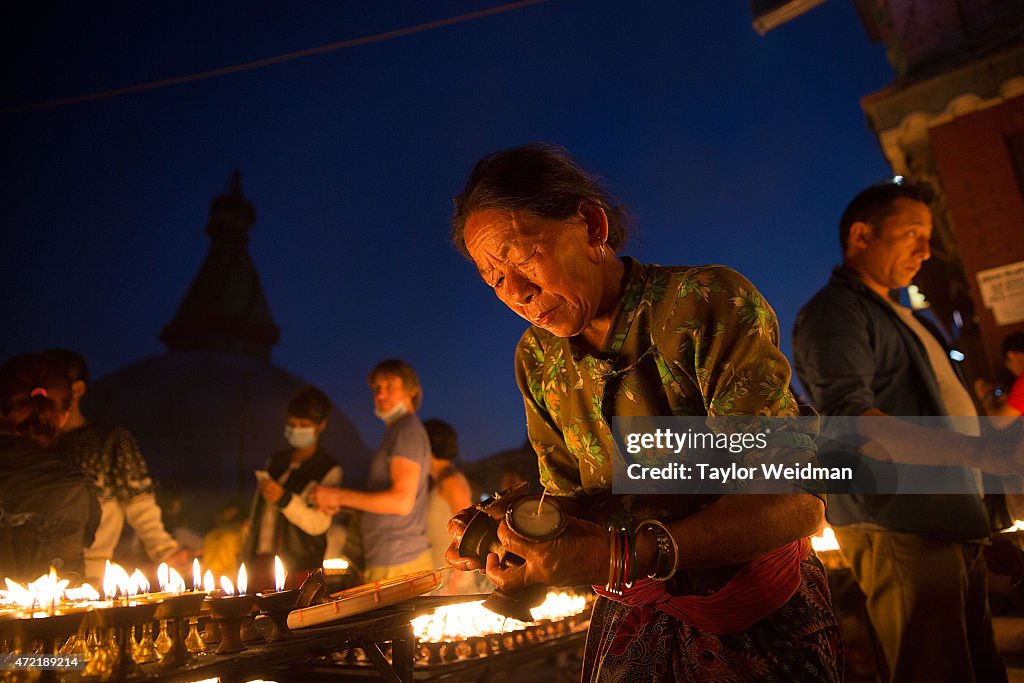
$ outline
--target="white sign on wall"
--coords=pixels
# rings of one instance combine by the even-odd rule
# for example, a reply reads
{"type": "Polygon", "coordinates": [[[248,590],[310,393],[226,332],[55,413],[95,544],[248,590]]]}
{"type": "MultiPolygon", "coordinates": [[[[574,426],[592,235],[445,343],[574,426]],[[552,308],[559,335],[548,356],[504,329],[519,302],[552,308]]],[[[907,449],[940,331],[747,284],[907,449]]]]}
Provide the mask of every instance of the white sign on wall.
{"type": "Polygon", "coordinates": [[[1024,321],[1024,261],[980,271],[976,274],[984,305],[991,310],[998,325],[1008,325],[1024,321]]]}

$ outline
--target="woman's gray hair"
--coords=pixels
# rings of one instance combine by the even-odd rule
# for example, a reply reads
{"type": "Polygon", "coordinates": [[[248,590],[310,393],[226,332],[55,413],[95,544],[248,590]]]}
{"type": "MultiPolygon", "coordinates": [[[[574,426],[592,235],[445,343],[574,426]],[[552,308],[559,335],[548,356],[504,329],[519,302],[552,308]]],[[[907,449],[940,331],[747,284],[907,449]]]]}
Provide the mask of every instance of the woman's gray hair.
{"type": "Polygon", "coordinates": [[[468,258],[464,232],[467,218],[472,212],[485,209],[512,211],[526,211],[539,217],[560,220],[574,216],[584,201],[600,206],[606,213],[609,225],[607,245],[616,252],[625,244],[631,226],[627,209],[591,174],[582,168],[569,152],[560,146],[538,142],[490,153],[476,163],[462,192],[454,198],[454,214],[451,219],[451,238],[458,251],[468,258]]]}

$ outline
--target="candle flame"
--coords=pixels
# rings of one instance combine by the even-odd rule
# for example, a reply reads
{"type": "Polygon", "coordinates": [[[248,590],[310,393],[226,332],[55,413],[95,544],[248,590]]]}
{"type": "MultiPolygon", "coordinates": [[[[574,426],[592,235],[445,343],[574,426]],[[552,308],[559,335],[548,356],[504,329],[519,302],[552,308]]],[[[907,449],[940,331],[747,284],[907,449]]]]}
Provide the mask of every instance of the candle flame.
{"type": "Polygon", "coordinates": [[[127,597],[133,582],[126,570],[117,563],[113,563],[107,560],[103,581],[103,589],[105,597],[111,599],[115,597],[120,593],[122,597],[127,597]]]}
{"type": "Polygon", "coordinates": [[[275,590],[279,592],[284,590],[286,576],[283,564],[279,556],[275,555],[274,561],[275,571],[275,590]]]}
{"type": "Polygon", "coordinates": [[[582,612],[586,609],[586,599],[582,596],[578,596],[563,592],[557,593],[549,592],[544,603],[531,610],[534,620],[548,619],[557,620],[582,612]]]}
{"type": "Polygon", "coordinates": [[[834,530],[829,526],[822,528],[821,534],[811,537],[812,548],[816,552],[835,551],[840,549],[834,530]]]}
{"type": "Polygon", "coordinates": [[[225,576],[221,576],[220,581],[222,589],[226,596],[233,596],[235,593],[235,589],[230,579],[225,576]]]}
{"type": "MultiPolygon", "coordinates": [[[[473,602],[439,607],[433,613],[413,619],[411,623],[417,639],[422,642],[437,642],[459,640],[474,636],[513,631],[525,628],[528,624],[498,615],[483,608],[481,602],[473,602]]],[[[544,603],[531,611],[535,620],[545,619],[558,620],[584,611],[587,606],[585,597],[561,593],[549,592],[544,603]]]]}
{"type": "Polygon", "coordinates": [[[198,591],[203,584],[202,582],[200,566],[198,558],[194,558],[193,565],[193,590],[198,591]]]}
{"type": "Polygon", "coordinates": [[[130,588],[133,583],[131,577],[123,567],[117,563],[111,563],[110,569],[113,575],[118,592],[124,597],[128,597],[130,588]]]}
{"type": "Polygon", "coordinates": [[[35,602],[35,598],[31,590],[8,578],[4,578],[8,589],[6,593],[7,600],[19,606],[27,609],[32,607],[35,602]]]}
{"type": "Polygon", "coordinates": [[[51,566],[49,573],[41,576],[35,581],[28,584],[28,590],[31,595],[32,602],[41,607],[46,607],[53,609],[64,595],[64,590],[70,582],[67,580],[58,580],[55,569],[51,566]]]}
{"type": "Polygon", "coordinates": [[[344,570],[349,568],[349,562],[343,558],[330,558],[323,561],[322,565],[324,569],[329,569],[344,570]]]}
{"type": "Polygon", "coordinates": [[[102,583],[103,593],[106,598],[111,599],[115,597],[117,593],[117,584],[116,579],[112,570],[112,565],[109,559],[105,563],[105,568],[102,583]]]}
{"type": "Polygon", "coordinates": [[[65,596],[68,600],[75,601],[95,601],[100,599],[100,593],[88,583],[83,583],[79,588],[65,589],[65,596]]]}
{"type": "Polygon", "coordinates": [[[215,580],[212,571],[208,569],[204,575],[203,580],[203,587],[206,592],[209,593],[213,592],[216,588],[215,580]]]}
{"type": "Polygon", "coordinates": [[[150,588],[150,583],[143,573],[137,568],[136,568],[130,576],[130,580],[128,586],[128,594],[131,596],[148,593],[150,588]]]}
{"type": "Polygon", "coordinates": [[[174,568],[169,568],[169,574],[166,588],[164,589],[176,595],[184,593],[186,589],[186,585],[184,579],[174,568]]]}
{"type": "Polygon", "coordinates": [[[244,563],[241,563],[237,577],[238,595],[245,595],[247,590],[247,572],[244,563]]]}
{"type": "Polygon", "coordinates": [[[162,562],[158,567],[157,574],[158,584],[162,590],[167,590],[169,579],[169,568],[166,562],[162,562]]]}

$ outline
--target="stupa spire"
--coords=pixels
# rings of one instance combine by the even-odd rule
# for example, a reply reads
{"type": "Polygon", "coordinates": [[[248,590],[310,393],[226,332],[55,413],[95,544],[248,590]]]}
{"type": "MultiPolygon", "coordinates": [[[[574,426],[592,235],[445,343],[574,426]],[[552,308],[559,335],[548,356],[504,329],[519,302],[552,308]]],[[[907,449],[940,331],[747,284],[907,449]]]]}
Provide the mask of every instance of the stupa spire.
{"type": "Polygon", "coordinates": [[[255,221],[255,206],[243,195],[240,170],[235,169],[223,193],[212,201],[206,232],[211,240],[210,249],[197,275],[191,284],[174,317],[159,337],[173,351],[227,351],[255,356],[269,363],[272,346],[279,340],[280,332],[272,317],[247,245],[249,232],[255,221]]]}

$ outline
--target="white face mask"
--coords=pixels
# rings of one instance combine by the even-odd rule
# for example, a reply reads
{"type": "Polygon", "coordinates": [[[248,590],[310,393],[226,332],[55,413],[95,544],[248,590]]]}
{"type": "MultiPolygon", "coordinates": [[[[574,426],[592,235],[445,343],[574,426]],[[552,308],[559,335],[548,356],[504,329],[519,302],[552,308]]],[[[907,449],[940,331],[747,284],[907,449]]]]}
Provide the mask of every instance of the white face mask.
{"type": "Polygon", "coordinates": [[[316,443],[317,439],[316,428],[312,427],[295,428],[287,424],[284,428],[284,437],[293,448],[300,449],[309,447],[316,443]]]}
{"type": "Polygon", "coordinates": [[[385,412],[375,409],[374,412],[377,417],[386,423],[388,423],[394,420],[408,412],[407,406],[403,403],[398,403],[389,411],[385,412]]]}

